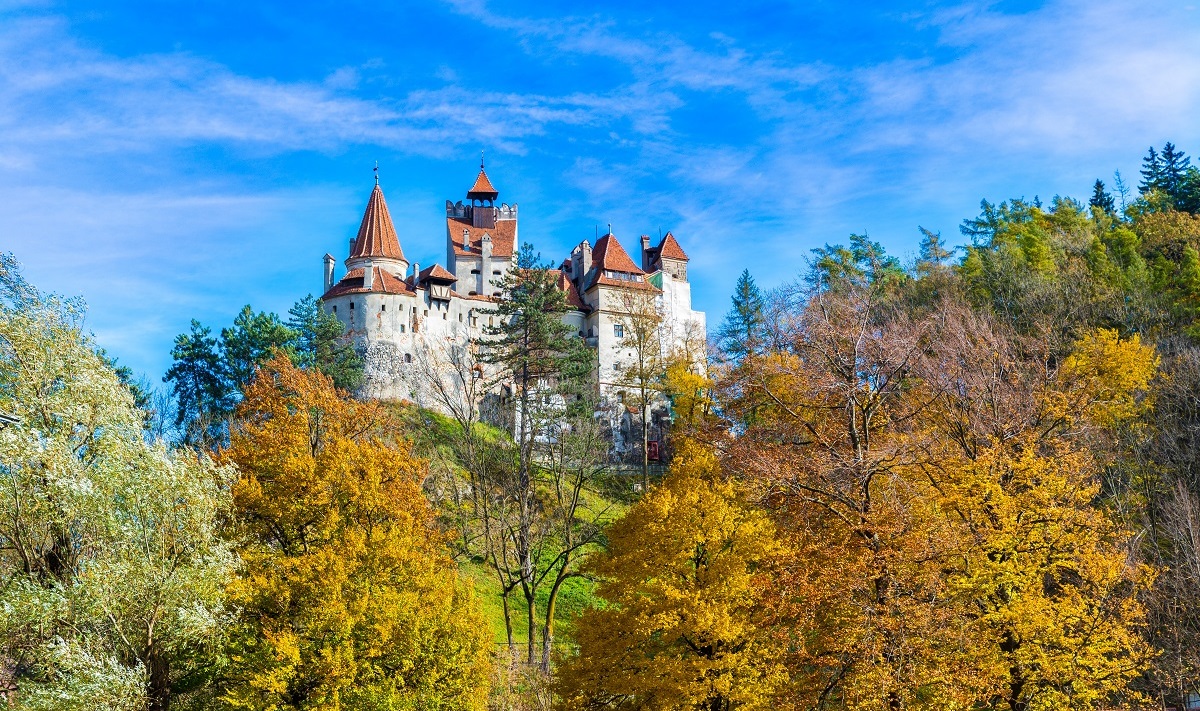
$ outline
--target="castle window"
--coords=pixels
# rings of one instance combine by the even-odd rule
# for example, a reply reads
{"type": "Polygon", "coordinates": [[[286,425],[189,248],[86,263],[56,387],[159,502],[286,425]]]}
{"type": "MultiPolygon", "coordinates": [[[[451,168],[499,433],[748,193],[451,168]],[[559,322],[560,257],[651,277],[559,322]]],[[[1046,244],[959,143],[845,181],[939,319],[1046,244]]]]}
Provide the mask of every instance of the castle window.
{"type": "Polygon", "coordinates": [[[443,313],[443,320],[448,320],[448,315],[447,313],[443,313]]]}
{"type": "Polygon", "coordinates": [[[494,326],[493,317],[489,316],[488,324],[490,328],[491,327],[494,326]]]}
{"type": "Polygon", "coordinates": [[[401,324],[399,329],[401,333],[405,333],[406,331],[406,325],[402,324],[401,324]]]}
{"type": "Polygon", "coordinates": [[[410,363],[412,362],[412,358],[411,354],[407,353],[405,353],[404,359],[406,363],[410,363]]]}
{"type": "Polygon", "coordinates": [[[469,291],[469,296],[473,296],[477,295],[477,292],[472,290],[473,291],[469,291]]]}
{"type": "Polygon", "coordinates": [[[494,298],[495,297],[501,297],[501,293],[498,291],[497,291],[493,293],[494,298]]]}
{"type": "Polygon", "coordinates": [[[351,310],[354,310],[354,303],[352,302],[350,302],[349,306],[351,310]]]}
{"type": "Polygon", "coordinates": [[[480,270],[478,269],[473,269],[469,272],[474,275],[480,274],[480,270]]]}
{"type": "Polygon", "coordinates": [[[497,276],[501,275],[501,271],[499,270],[493,270],[493,272],[492,272],[494,276],[497,276]]]}
{"type": "Polygon", "coordinates": [[[622,338],[625,336],[623,324],[614,324],[614,336],[618,338],[622,338]]]}
{"type": "Polygon", "coordinates": [[[461,324],[464,320],[463,314],[460,313],[458,316],[458,319],[461,324]]]}
{"type": "Polygon", "coordinates": [[[386,304],[381,304],[381,312],[386,311],[386,304]]]}
{"type": "Polygon", "coordinates": [[[337,306],[335,305],[333,305],[332,310],[333,308],[333,313],[337,314],[337,306]]]}
{"type": "Polygon", "coordinates": [[[423,315],[426,317],[428,317],[428,309],[426,309],[423,311],[423,315]]]}

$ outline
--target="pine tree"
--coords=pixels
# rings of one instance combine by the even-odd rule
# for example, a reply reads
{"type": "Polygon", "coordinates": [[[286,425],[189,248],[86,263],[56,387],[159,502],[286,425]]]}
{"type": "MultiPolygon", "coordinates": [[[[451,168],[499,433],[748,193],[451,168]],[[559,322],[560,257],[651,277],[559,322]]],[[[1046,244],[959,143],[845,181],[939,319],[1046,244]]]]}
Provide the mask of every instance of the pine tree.
{"type": "Polygon", "coordinates": [[[277,351],[293,357],[292,343],[297,336],[296,332],[284,324],[276,314],[265,312],[254,313],[250,305],[246,305],[235,318],[232,327],[221,330],[221,355],[226,377],[232,387],[241,390],[250,382],[257,367],[270,358],[277,351]]]}
{"type": "Polygon", "coordinates": [[[350,343],[344,338],[345,327],[337,317],[323,308],[321,302],[310,294],[290,308],[287,324],[296,334],[293,345],[295,363],[302,368],[318,370],[331,378],[338,389],[354,391],[361,383],[363,374],[363,362],[350,343]]]}
{"type": "Polygon", "coordinates": [[[1098,212],[1106,214],[1111,214],[1115,212],[1116,207],[1114,198],[1106,190],[1103,181],[1096,179],[1093,189],[1093,194],[1089,203],[1094,215],[1098,212]]]}
{"type": "Polygon", "coordinates": [[[1181,197],[1188,169],[1190,168],[1190,160],[1182,151],[1178,151],[1171,142],[1167,142],[1164,146],[1161,153],[1161,189],[1169,195],[1174,203],[1178,203],[1181,197]]]}
{"type": "Polygon", "coordinates": [[[565,292],[558,287],[557,273],[535,253],[531,244],[526,243],[520,248],[516,267],[507,273],[497,287],[505,295],[491,312],[496,315],[496,324],[485,329],[482,360],[497,367],[499,377],[512,384],[516,419],[513,430],[517,453],[514,480],[506,485],[506,495],[515,508],[514,521],[505,524],[512,532],[505,555],[513,557],[518,578],[513,585],[521,590],[526,603],[528,644],[527,662],[531,667],[535,662],[536,604],[539,586],[545,578],[539,575],[537,558],[541,542],[536,525],[540,516],[534,470],[537,465],[535,447],[539,435],[564,416],[560,394],[564,389],[561,380],[565,374],[591,373],[591,369],[580,366],[585,362],[590,364],[592,355],[575,336],[575,329],[561,320],[568,308],[565,292]]]}
{"type": "Polygon", "coordinates": [[[718,336],[722,350],[734,361],[738,361],[748,355],[754,354],[761,348],[765,318],[765,303],[760,291],[748,269],[744,269],[738,280],[732,300],[732,309],[727,315],[718,336]]]}
{"type": "Polygon", "coordinates": [[[170,387],[177,406],[175,424],[180,429],[184,443],[207,448],[223,439],[225,421],[232,409],[234,393],[225,377],[217,339],[211,336],[211,329],[192,319],[189,333],[177,335],[172,352],[173,363],[163,379],[170,387]]]}
{"type": "Polygon", "coordinates": [[[1146,156],[1143,160],[1143,166],[1141,170],[1142,181],[1139,185],[1139,192],[1143,195],[1153,190],[1160,190],[1163,186],[1163,165],[1158,153],[1154,147],[1150,147],[1146,156]]]}

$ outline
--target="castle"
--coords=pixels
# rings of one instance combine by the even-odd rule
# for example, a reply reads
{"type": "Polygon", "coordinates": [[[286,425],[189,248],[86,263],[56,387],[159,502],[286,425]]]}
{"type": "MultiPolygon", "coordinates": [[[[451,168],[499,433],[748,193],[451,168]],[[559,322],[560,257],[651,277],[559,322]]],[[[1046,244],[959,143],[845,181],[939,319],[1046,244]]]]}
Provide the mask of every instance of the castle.
{"type": "MultiPolygon", "coordinates": [[[[446,265],[421,266],[406,259],[377,178],[356,236],[350,242],[345,275],[335,279],[335,257],[325,254],[323,303],[343,324],[365,362],[364,395],[385,399],[404,399],[445,411],[445,392],[435,398],[428,381],[433,370],[459,358],[463,350],[485,338],[486,328],[495,322],[494,305],[502,296],[500,283],[516,265],[518,246],[518,204],[497,203],[499,195],[481,164],[479,172],[464,201],[446,201],[446,265]]],[[[656,312],[657,346],[664,354],[685,351],[698,363],[703,361],[705,313],[692,310],[687,255],[670,231],[653,247],[649,236],[641,236],[639,267],[610,231],[592,245],[581,241],[553,272],[571,308],[562,318],[598,353],[597,385],[603,402],[624,403],[629,383],[620,376],[633,354],[629,349],[630,304],[644,304],[656,312]]],[[[452,386],[461,390],[469,385],[460,377],[452,386]]],[[[470,365],[485,380],[481,362],[470,365]]]]}

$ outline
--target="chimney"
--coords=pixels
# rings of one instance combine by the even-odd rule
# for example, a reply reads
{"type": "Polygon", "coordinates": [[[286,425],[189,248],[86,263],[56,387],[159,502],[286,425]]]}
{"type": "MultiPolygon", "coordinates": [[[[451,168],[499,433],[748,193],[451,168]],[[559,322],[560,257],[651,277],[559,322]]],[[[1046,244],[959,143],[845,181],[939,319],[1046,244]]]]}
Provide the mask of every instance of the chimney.
{"type": "Polygon", "coordinates": [[[356,238],[349,238],[349,247],[348,256],[353,255],[356,238]]]}
{"type": "Polygon", "coordinates": [[[582,261],[582,269],[583,275],[587,276],[590,272],[592,268],[592,252],[590,244],[586,239],[581,243],[582,261]]]}
{"type": "Polygon", "coordinates": [[[364,267],[363,282],[363,288],[369,290],[373,290],[373,285],[374,267],[369,264],[364,267]]]}
{"type": "Polygon", "coordinates": [[[650,237],[647,235],[641,235],[642,258],[642,262],[641,266],[643,270],[648,272],[651,271],[650,266],[650,237]]]}
{"type": "Polygon", "coordinates": [[[325,254],[323,259],[324,265],[324,290],[322,293],[328,292],[332,287],[334,283],[334,276],[335,258],[329,253],[325,254]]]}
{"type": "Polygon", "coordinates": [[[469,229],[464,228],[463,233],[463,249],[469,252],[470,246],[470,234],[469,229]]]}
{"type": "Polygon", "coordinates": [[[413,265],[412,283],[414,287],[419,286],[420,272],[420,268],[419,263],[414,262],[413,265]]]}

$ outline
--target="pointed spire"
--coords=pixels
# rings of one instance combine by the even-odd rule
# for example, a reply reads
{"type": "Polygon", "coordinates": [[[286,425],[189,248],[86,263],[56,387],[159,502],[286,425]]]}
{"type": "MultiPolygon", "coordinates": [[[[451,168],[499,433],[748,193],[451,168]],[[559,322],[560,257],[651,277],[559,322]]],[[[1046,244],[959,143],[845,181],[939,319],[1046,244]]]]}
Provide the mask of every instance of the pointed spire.
{"type": "Polygon", "coordinates": [[[483,151],[481,151],[481,160],[479,173],[474,184],[467,193],[467,199],[472,200],[494,201],[498,196],[498,192],[491,183],[484,169],[484,164],[483,151]]]}
{"type": "Polygon", "coordinates": [[[405,259],[381,189],[377,182],[372,192],[350,255],[350,259],[379,257],[403,260],[405,259]]]}

